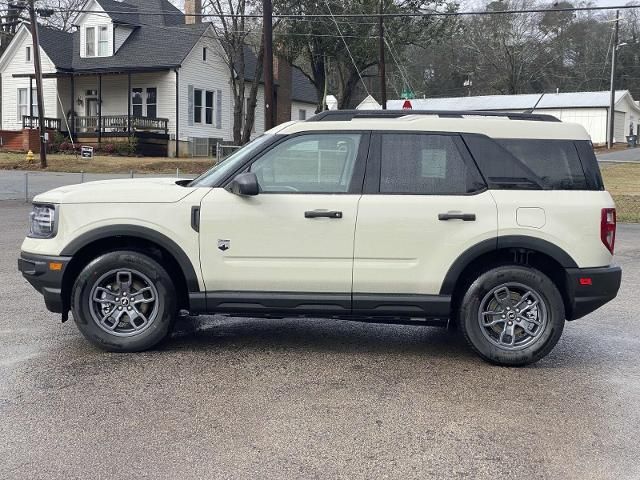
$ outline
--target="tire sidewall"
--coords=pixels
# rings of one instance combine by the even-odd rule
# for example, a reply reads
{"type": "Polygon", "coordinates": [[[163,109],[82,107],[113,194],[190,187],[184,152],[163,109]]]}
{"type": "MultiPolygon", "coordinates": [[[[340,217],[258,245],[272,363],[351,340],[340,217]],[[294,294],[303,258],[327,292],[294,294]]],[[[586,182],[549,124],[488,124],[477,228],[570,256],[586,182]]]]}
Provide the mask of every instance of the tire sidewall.
{"type": "Polygon", "coordinates": [[[531,267],[513,266],[502,266],[490,270],[482,274],[472,283],[464,297],[460,310],[460,321],[461,327],[468,342],[477,353],[484,359],[496,364],[512,366],[521,366],[536,362],[549,353],[557,343],[562,333],[565,320],[564,304],[561,296],[555,284],[543,273],[531,267]],[[514,351],[502,349],[490,342],[483,333],[477,317],[481,302],[488,293],[497,286],[511,282],[520,283],[535,290],[540,296],[545,305],[547,313],[547,324],[539,339],[524,348],[514,351]]]}
{"type": "Polygon", "coordinates": [[[81,333],[93,344],[110,351],[133,352],[149,349],[165,338],[176,315],[176,307],[175,288],[166,270],[157,262],[147,255],[133,251],[115,251],[101,255],[89,263],[79,275],[74,284],[71,305],[74,320],[81,333]],[[121,337],[109,334],[99,327],[93,319],[89,307],[91,291],[96,281],[103,275],[117,268],[130,268],[144,274],[153,282],[158,294],[158,310],[156,318],[149,327],[139,334],[127,337],[121,337]]]}

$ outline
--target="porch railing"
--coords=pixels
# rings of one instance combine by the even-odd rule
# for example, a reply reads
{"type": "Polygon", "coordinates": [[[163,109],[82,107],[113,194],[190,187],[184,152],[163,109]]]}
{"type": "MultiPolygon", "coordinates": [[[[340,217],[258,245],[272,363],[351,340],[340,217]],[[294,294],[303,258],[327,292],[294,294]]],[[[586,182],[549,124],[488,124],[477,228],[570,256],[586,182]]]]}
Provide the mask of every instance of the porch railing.
{"type": "Polygon", "coordinates": [[[154,118],[135,116],[128,117],[127,115],[103,115],[101,118],[97,116],[76,116],[74,122],[75,132],[98,132],[100,122],[100,129],[101,133],[107,133],[128,132],[129,128],[132,132],[139,131],[157,132],[168,133],[168,119],[164,118],[154,118]],[[130,119],[130,128],[129,125],[129,117],[130,119]]]}
{"type": "MultiPolygon", "coordinates": [[[[22,117],[22,129],[35,129],[39,128],[39,116],[30,116],[26,115],[22,117]]],[[[60,130],[61,124],[60,119],[56,118],[52,118],[44,117],[44,125],[46,129],[56,130],[60,130]]]]}

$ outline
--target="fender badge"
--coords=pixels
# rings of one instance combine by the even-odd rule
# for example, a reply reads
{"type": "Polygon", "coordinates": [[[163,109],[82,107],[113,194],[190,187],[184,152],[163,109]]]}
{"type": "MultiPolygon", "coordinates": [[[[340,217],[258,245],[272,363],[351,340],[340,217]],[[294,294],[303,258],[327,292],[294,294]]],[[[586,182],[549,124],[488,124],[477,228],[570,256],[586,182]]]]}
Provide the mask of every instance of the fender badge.
{"type": "Polygon", "coordinates": [[[224,252],[230,248],[230,240],[218,239],[218,249],[224,252]]]}

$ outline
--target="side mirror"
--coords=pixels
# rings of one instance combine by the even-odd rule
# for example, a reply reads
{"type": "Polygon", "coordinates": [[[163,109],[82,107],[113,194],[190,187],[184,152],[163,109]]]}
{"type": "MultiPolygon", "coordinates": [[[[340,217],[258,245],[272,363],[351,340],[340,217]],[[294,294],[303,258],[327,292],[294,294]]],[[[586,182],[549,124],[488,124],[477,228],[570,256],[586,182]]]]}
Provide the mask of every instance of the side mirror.
{"type": "Polygon", "coordinates": [[[259,188],[258,181],[254,172],[246,172],[238,175],[233,179],[229,185],[229,190],[234,194],[242,196],[254,196],[259,194],[259,188]]]}

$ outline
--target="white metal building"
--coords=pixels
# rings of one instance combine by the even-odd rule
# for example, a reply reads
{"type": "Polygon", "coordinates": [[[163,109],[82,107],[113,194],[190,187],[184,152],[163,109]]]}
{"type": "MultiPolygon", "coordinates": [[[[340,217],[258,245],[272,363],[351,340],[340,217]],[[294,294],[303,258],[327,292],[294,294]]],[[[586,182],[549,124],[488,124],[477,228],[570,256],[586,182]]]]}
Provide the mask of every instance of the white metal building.
{"type": "MultiPolygon", "coordinates": [[[[591,92],[550,93],[538,94],[477,96],[415,99],[410,100],[413,109],[436,110],[471,110],[529,112],[553,115],[562,121],[581,124],[589,133],[594,144],[606,144],[610,96],[610,91],[591,92]]],[[[628,90],[620,90],[615,93],[614,142],[625,142],[631,128],[637,134],[640,121],[640,106],[634,100],[628,90]]],[[[388,100],[387,109],[402,109],[405,100],[388,100]]]]}

